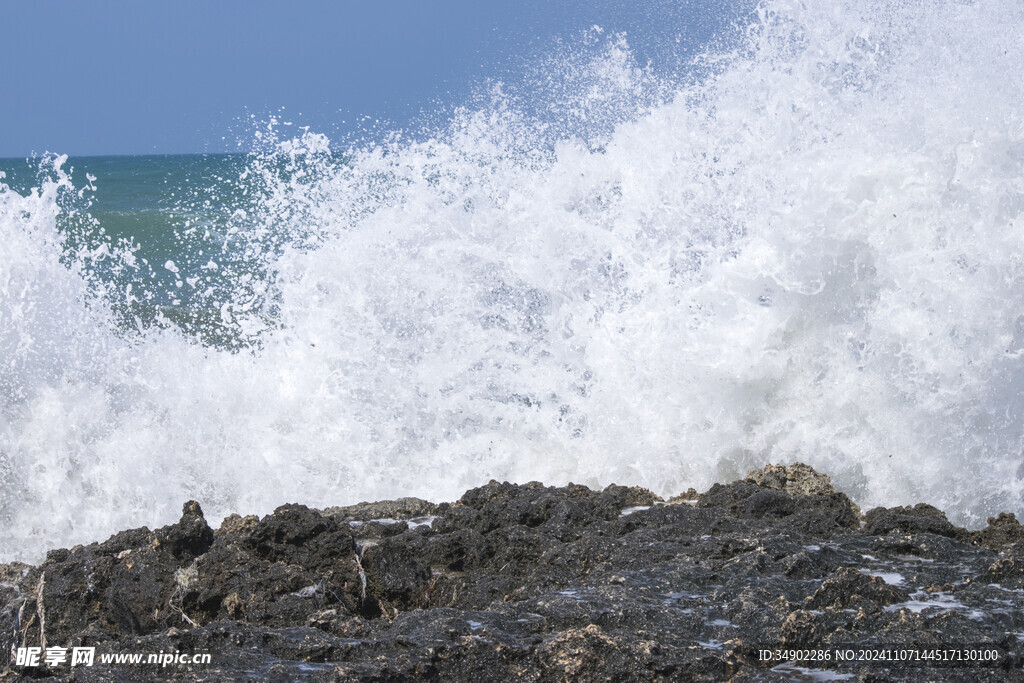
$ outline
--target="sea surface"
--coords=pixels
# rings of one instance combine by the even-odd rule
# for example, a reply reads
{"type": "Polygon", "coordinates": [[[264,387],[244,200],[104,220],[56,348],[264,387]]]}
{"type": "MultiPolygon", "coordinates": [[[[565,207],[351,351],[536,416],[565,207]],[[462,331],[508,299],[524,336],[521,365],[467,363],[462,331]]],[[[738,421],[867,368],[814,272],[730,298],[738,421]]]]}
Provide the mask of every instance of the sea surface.
{"type": "Polygon", "coordinates": [[[197,499],[214,523],[229,512],[266,513],[286,501],[322,506],[409,495],[446,500],[488,480],[638,484],[667,495],[737,477],[758,466],[802,460],[827,473],[863,507],[929,502],[970,527],[1001,510],[1024,513],[1024,46],[1024,7],[1017,2],[805,2],[770,0],[680,71],[637,62],[627,37],[595,32],[542,65],[551,88],[508,90],[496,85],[479,101],[455,107],[432,130],[400,131],[345,145],[273,118],[257,127],[249,154],[0,160],[0,467],[0,560],[38,559],[46,549],[97,540],[121,528],[175,522],[184,500],[197,499]]]}

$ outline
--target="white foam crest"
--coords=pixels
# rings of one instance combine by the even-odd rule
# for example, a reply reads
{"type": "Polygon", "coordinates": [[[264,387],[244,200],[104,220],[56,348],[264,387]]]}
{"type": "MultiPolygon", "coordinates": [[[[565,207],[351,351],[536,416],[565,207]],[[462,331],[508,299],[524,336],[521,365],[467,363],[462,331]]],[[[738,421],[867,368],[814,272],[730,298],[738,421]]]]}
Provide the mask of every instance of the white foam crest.
{"type": "MultiPolygon", "coordinates": [[[[76,192],[62,167],[67,157],[55,157],[42,161],[51,174],[25,197],[0,184],[0,239],[2,253],[0,264],[0,406],[7,408],[23,400],[40,385],[93,379],[96,372],[79,373],[84,370],[95,370],[90,357],[108,342],[103,306],[89,310],[105,292],[90,285],[88,274],[91,263],[114,257],[106,243],[92,250],[84,247],[66,249],[66,238],[57,229],[58,217],[72,211],[64,200],[76,192]]],[[[130,251],[123,258],[131,259],[130,251]]]]}
{"type": "MultiPolygon", "coordinates": [[[[1021,10],[1012,3],[812,3],[766,2],[738,48],[708,56],[665,98],[665,84],[628,65],[628,47],[615,37],[605,60],[589,61],[595,81],[636,93],[647,110],[592,136],[587,127],[549,147],[539,123],[495,89],[493,105],[457,112],[449,129],[433,137],[350,151],[342,165],[318,137],[289,139],[279,153],[252,164],[263,210],[241,216],[249,245],[266,246],[266,279],[231,310],[258,313],[247,335],[259,344],[236,354],[190,343],[172,329],[153,329],[131,343],[111,336],[101,305],[83,305],[88,278],[60,265],[52,198],[1,193],[0,216],[5,233],[0,311],[15,323],[0,330],[24,391],[6,404],[0,438],[7,537],[0,542],[2,556],[32,556],[41,547],[93,539],[123,526],[172,522],[183,499],[198,498],[212,519],[230,512],[265,512],[288,500],[323,506],[406,494],[446,500],[489,479],[641,484],[665,495],[731,478],[769,462],[805,461],[829,473],[863,505],[931,502],[967,524],[1000,510],[1022,511],[1024,300],[1024,145],[1021,10]],[[46,314],[11,312],[54,302],[46,314]]],[[[584,88],[571,117],[601,121],[602,101],[584,88]]]]}

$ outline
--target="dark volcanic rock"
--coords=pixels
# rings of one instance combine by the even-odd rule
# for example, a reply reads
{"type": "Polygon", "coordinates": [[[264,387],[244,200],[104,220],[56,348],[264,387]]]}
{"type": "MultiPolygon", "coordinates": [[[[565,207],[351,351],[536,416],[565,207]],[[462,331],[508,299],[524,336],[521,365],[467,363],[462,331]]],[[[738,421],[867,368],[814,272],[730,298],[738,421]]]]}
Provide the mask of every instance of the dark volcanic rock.
{"type": "Polygon", "coordinates": [[[998,583],[1005,589],[1024,589],[1024,544],[1019,544],[1014,546],[1008,551],[1002,554],[993,564],[988,567],[981,580],[991,583],[998,583]]]}
{"type": "Polygon", "coordinates": [[[995,517],[987,519],[988,525],[985,529],[974,533],[974,542],[996,551],[1024,542],[1024,527],[1017,520],[1015,515],[1011,513],[1001,513],[995,517]]]}
{"type": "Polygon", "coordinates": [[[859,508],[844,494],[833,489],[827,476],[818,474],[806,465],[798,463],[790,468],[767,466],[762,472],[752,472],[745,480],[725,485],[716,484],[698,499],[700,507],[726,507],[738,517],[745,519],[773,518],[786,520],[787,525],[814,535],[828,536],[838,530],[856,528],[859,524],[859,508]]]}
{"type": "Polygon", "coordinates": [[[8,661],[8,673],[85,680],[297,680],[709,680],[787,680],[799,675],[857,675],[863,680],[934,679],[974,681],[1022,678],[1024,618],[1024,562],[1021,527],[1011,515],[1000,515],[979,533],[958,529],[931,506],[871,510],[862,524],[859,509],[823,475],[800,464],[767,467],[740,481],[662,501],[648,490],[613,485],[599,492],[577,485],[561,487],[490,482],[449,505],[406,499],[319,510],[287,504],[264,518],[231,516],[213,533],[195,502],[186,503],[180,522],[152,532],[144,528],[121,532],[103,543],[51,552],[41,566],[0,565],[2,648],[95,646],[98,654],[210,653],[210,664],[23,667],[8,661]],[[999,661],[982,666],[954,666],[931,660],[911,664],[889,660],[846,663],[761,661],[761,651],[785,648],[862,648],[895,645],[986,645],[998,649],[999,661]]]}
{"type": "Polygon", "coordinates": [[[205,553],[212,546],[214,539],[214,533],[205,521],[200,505],[193,500],[184,505],[181,519],[177,524],[158,529],[155,533],[157,547],[169,552],[179,560],[189,560],[205,553]]]}
{"type": "Polygon", "coordinates": [[[335,605],[353,614],[364,608],[365,598],[355,540],[347,526],[302,505],[286,505],[254,524],[232,524],[228,532],[220,532],[210,550],[176,578],[181,607],[190,618],[204,623],[219,619],[235,618],[275,626],[302,623],[312,614],[327,605],[335,605]]]}
{"type": "Polygon", "coordinates": [[[388,539],[364,549],[362,564],[368,578],[368,589],[370,594],[388,605],[382,609],[391,612],[387,608],[404,611],[424,606],[428,601],[426,594],[433,578],[430,567],[415,553],[410,545],[401,541],[388,539]]]}
{"type": "Polygon", "coordinates": [[[950,523],[944,513],[931,505],[920,503],[912,507],[876,508],[865,513],[865,532],[878,536],[894,530],[912,533],[927,533],[949,537],[961,541],[967,541],[971,538],[969,532],[950,523]]]}
{"type": "Polygon", "coordinates": [[[145,528],[121,532],[104,543],[49,552],[46,560],[33,575],[35,586],[25,586],[28,620],[21,622],[19,631],[37,628],[40,644],[45,638],[50,643],[74,643],[86,638],[103,638],[146,634],[178,623],[181,616],[174,611],[171,599],[177,588],[174,577],[197,557],[209,549],[214,537],[196,502],[185,503],[181,520],[177,523],[152,532],[145,528]]]}
{"type": "Polygon", "coordinates": [[[752,482],[763,488],[780,490],[794,496],[807,495],[827,495],[836,493],[829,476],[818,472],[804,463],[795,463],[790,466],[781,466],[769,465],[762,469],[750,472],[746,477],[746,481],[752,482]]]}
{"type": "Polygon", "coordinates": [[[906,601],[908,597],[904,592],[894,589],[877,576],[871,576],[856,569],[847,567],[839,569],[824,581],[807,603],[810,608],[832,607],[836,608],[859,607],[866,606],[871,609],[906,601]]]}
{"type": "Polygon", "coordinates": [[[350,506],[328,508],[322,511],[324,515],[334,517],[342,521],[358,521],[365,522],[382,519],[395,520],[407,520],[437,515],[448,507],[447,503],[438,504],[416,498],[407,497],[391,501],[382,501],[369,503],[365,502],[350,506]]]}

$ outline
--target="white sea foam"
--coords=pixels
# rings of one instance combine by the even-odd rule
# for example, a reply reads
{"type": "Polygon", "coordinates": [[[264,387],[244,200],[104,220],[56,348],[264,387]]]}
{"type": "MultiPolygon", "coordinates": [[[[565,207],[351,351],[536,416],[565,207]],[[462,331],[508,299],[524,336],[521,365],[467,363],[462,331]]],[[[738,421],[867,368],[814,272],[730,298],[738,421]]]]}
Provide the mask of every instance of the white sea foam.
{"type": "MultiPolygon", "coordinates": [[[[58,231],[64,175],[30,196],[0,190],[0,513],[5,519],[0,558],[36,558],[48,547],[98,539],[120,527],[174,522],[184,500],[196,497],[214,522],[229,511],[265,513],[285,501],[330,505],[409,495],[445,500],[488,480],[639,484],[666,495],[736,477],[765,463],[801,460],[827,472],[862,505],[931,502],[960,523],[975,523],[1000,509],[1021,513],[1024,355],[1024,56],[1022,7],[1016,2],[766,2],[734,50],[708,53],[680,82],[667,83],[635,65],[620,37],[564,72],[590,74],[587,87],[558,96],[578,135],[552,137],[496,88],[491,105],[456,112],[450,125],[430,138],[354,150],[344,166],[331,161],[325,139],[308,133],[279,146],[279,157],[255,162],[242,180],[260,191],[259,207],[234,215],[225,241],[264,252],[265,278],[233,274],[237,296],[219,302],[223,322],[252,346],[234,353],[198,345],[171,327],[121,334],[89,267],[97,259],[132,259],[123,248],[68,255],[58,231]],[[619,121],[610,135],[594,138],[584,123],[619,121]]],[[[202,291],[209,269],[187,273],[180,258],[175,267],[202,291]]]]}

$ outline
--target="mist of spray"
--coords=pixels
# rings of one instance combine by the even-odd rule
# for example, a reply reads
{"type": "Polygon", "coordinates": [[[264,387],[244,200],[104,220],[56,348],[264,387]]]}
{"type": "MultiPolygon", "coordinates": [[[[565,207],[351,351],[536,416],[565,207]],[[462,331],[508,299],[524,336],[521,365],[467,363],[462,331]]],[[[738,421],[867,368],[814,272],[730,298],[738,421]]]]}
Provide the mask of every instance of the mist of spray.
{"type": "Polygon", "coordinates": [[[125,326],[116,311],[131,295],[95,274],[135,268],[133,244],[67,244],[65,195],[78,193],[58,167],[32,195],[0,190],[0,513],[6,522],[0,558],[36,558],[47,547],[94,540],[121,527],[172,522],[185,499],[197,498],[214,521],[229,512],[266,512],[289,500],[319,506],[409,495],[446,500],[488,480],[640,484],[665,495],[734,478],[766,463],[802,460],[828,473],[863,506],[929,501],[968,525],[1000,510],[1023,512],[1024,366],[1024,48],[1018,38],[1024,19],[1018,3],[778,2],[765,2],[731,47],[711,49],[674,80],[637,66],[623,37],[591,36],[579,55],[546,65],[555,78],[572,73],[578,86],[525,97],[495,86],[483,105],[460,109],[432,136],[392,137],[339,155],[315,132],[285,137],[272,125],[267,153],[254,156],[236,182],[249,198],[214,239],[231,247],[197,257],[183,240],[180,273],[236,345],[222,349],[168,324],[125,326]],[[537,117],[556,110],[559,126],[537,117]]]}

